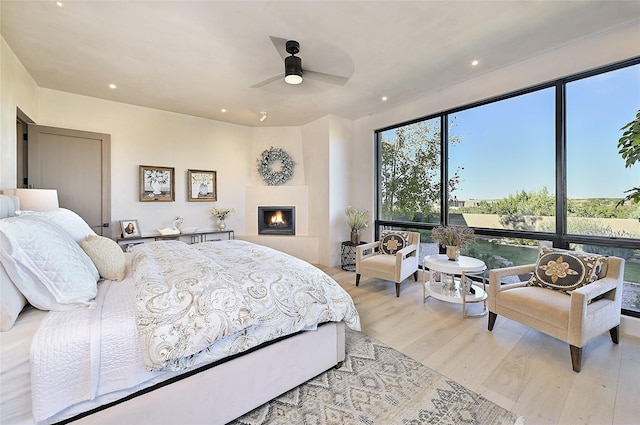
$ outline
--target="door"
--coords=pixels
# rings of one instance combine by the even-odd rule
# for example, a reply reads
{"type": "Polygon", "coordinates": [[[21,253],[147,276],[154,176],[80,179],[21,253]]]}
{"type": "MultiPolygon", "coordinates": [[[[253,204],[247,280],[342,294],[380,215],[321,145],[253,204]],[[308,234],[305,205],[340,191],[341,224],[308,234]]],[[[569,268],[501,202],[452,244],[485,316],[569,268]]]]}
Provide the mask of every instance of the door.
{"type": "Polygon", "coordinates": [[[31,188],[57,189],[60,207],[66,208],[75,212],[82,217],[97,234],[111,237],[108,227],[111,221],[110,214],[110,135],[83,131],[33,125],[28,126],[28,183],[31,188]]]}

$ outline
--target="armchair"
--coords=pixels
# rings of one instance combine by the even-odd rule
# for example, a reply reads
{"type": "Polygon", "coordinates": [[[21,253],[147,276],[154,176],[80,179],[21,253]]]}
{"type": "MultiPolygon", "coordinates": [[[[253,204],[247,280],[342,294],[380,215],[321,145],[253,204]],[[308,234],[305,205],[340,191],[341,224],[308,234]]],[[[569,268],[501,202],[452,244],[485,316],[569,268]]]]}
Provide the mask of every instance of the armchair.
{"type": "Polygon", "coordinates": [[[356,251],[356,286],[359,286],[360,278],[362,274],[368,275],[388,280],[395,282],[396,288],[396,296],[399,297],[400,291],[400,283],[413,273],[415,282],[418,280],[418,275],[420,234],[416,232],[407,232],[407,241],[406,246],[392,254],[385,254],[381,248],[384,238],[379,241],[374,242],[357,246],[356,251]]]}
{"type": "Polygon", "coordinates": [[[569,296],[562,291],[535,286],[526,286],[527,281],[502,285],[501,280],[508,276],[528,274],[535,271],[536,264],[525,265],[491,270],[490,275],[488,295],[488,307],[489,311],[488,330],[493,331],[497,316],[501,315],[568,343],[570,347],[572,365],[574,372],[580,372],[582,360],[582,348],[590,341],[608,330],[613,343],[618,344],[624,269],[625,260],[617,257],[609,257],[605,276],[593,282],[573,290],[569,296]]]}

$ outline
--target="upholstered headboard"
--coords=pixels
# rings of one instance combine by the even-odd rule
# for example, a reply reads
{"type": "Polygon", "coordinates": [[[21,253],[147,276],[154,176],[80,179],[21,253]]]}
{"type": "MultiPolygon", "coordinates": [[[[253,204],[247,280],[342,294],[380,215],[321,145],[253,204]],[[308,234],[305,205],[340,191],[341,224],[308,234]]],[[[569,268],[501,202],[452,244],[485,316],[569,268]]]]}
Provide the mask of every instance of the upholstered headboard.
{"type": "Polygon", "coordinates": [[[16,215],[16,211],[20,209],[20,205],[19,198],[15,196],[0,195],[0,218],[12,217],[16,215]]]}

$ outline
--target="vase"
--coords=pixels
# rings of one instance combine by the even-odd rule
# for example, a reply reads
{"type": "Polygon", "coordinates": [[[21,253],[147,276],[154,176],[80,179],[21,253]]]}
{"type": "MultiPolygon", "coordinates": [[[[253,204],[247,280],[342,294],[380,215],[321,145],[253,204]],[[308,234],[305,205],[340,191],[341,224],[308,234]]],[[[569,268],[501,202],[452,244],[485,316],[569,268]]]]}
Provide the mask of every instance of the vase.
{"type": "Polygon", "coordinates": [[[226,227],[226,225],[223,219],[219,219],[218,222],[218,229],[220,230],[224,230],[226,227]]]}
{"type": "Polygon", "coordinates": [[[359,230],[355,229],[352,229],[351,232],[350,236],[350,240],[352,244],[358,244],[359,242],[359,230]]]}
{"type": "Polygon", "coordinates": [[[446,246],[446,254],[447,256],[450,261],[454,261],[458,260],[460,254],[460,250],[457,246],[453,245],[454,246],[446,246]]]}

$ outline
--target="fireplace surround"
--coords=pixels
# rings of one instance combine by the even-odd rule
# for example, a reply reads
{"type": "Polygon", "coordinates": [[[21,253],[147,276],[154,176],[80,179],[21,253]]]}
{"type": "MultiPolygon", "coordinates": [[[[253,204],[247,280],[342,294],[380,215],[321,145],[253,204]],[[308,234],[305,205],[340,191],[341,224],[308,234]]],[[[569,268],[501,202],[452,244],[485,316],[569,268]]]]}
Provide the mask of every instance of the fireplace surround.
{"type": "Polygon", "coordinates": [[[258,206],[258,235],[295,235],[295,206],[258,206]]]}

